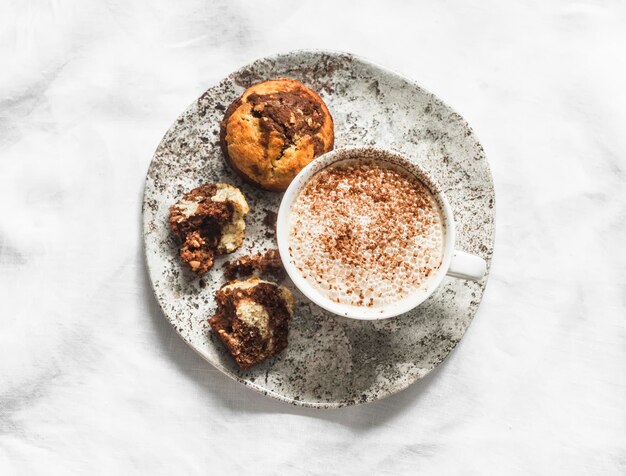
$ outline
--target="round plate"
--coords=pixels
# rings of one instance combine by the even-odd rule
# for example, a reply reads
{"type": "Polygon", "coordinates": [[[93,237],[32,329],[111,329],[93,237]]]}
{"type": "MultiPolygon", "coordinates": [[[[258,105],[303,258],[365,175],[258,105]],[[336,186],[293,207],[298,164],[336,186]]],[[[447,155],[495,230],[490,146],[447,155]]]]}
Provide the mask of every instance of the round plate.
{"type": "Polygon", "coordinates": [[[467,122],[440,100],[411,81],[367,61],[348,54],[314,51],[298,51],[256,60],[209,89],[178,118],[158,146],[149,168],[144,191],[144,236],[146,260],[153,288],[164,314],[184,340],[206,360],[242,384],[289,403],[315,407],[338,407],[374,401],[402,390],[435,368],[459,342],[477,311],[488,277],[474,283],[447,277],[437,291],[417,309],[398,317],[377,321],[350,320],[322,310],[293,288],[297,303],[287,349],[278,356],[248,370],[240,371],[207,323],[215,308],[214,293],[224,282],[222,263],[238,256],[276,247],[275,238],[264,223],[266,210],[277,211],[282,194],[261,191],[240,181],[224,163],[218,140],[219,123],[228,105],[253,83],[280,77],[296,78],[319,93],[328,106],[335,121],[335,147],[369,145],[394,149],[419,161],[441,185],[452,206],[457,227],[456,248],[482,256],[490,266],[493,246],[495,218],[493,182],[484,152],[467,122]],[[241,188],[250,205],[244,246],[234,254],[221,257],[202,281],[196,279],[179,263],[176,245],[168,227],[169,208],[183,193],[208,181],[227,182],[241,188]]]}

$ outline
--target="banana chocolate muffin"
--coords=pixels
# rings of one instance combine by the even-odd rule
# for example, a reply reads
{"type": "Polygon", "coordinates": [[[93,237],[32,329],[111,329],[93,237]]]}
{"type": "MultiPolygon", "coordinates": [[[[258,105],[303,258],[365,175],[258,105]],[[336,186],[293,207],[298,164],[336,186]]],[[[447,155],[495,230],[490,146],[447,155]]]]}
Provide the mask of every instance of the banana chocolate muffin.
{"type": "Polygon", "coordinates": [[[170,207],[170,215],[169,222],[172,230],[181,245],[179,255],[182,261],[186,263],[193,272],[199,275],[205,274],[213,265],[215,256],[227,253],[231,253],[242,245],[245,231],[245,224],[244,217],[248,213],[249,208],[244,196],[238,188],[224,183],[207,183],[187,193],[177,203],[170,207]]]}
{"type": "Polygon", "coordinates": [[[286,348],[290,321],[293,315],[294,301],[292,294],[286,287],[254,277],[244,281],[230,281],[216,292],[217,309],[215,315],[209,319],[209,324],[222,341],[240,368],[245,369],[271,358],[286,348]]]}
{"type": "Polygon", "coordinates": [[[314,92],[298,81],[289,79],[277,79],[256,84],[246,89],[241,97],[236,100],[229,106],[221,123],[220,142],[225,158],[235,172],[250,183],[271,191],[284,191],[298,172],[315,158],[333,148],[334,139],[333,120],[329,111],[322,99],[314,92]]]}

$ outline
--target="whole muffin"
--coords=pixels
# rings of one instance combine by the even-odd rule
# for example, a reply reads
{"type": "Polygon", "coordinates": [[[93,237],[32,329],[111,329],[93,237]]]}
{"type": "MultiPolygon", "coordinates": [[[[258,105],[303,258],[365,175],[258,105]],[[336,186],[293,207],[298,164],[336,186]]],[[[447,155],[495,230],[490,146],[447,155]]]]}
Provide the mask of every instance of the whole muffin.
{"type": "Polygon", "coordinates": [[[242,96],[230,105],[221,124],[220,145],[227,161],[236,173],[249,182],[267,190],[276,191],[284,191],[298,172],[319,155],[332,150],[334,141],[333,121],[330,113],[324,102],[316,93],[297,81],[289,79],[277,79],[256,84],[245,90],[242,96]]]}

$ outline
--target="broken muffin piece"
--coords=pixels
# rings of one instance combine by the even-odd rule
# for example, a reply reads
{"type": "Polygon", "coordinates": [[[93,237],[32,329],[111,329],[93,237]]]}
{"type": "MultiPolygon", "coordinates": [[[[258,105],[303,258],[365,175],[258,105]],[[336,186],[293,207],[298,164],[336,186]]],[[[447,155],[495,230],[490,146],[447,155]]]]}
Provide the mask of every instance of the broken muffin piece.
{"type": "Polygon", "coordinates": [[[245,369],[271,358],[286,348],[290,321],[293,315],[294,303],[293,295],[286,287],[254,277],[244,281],[231,281],[217,291],[216,296],[217,308],[216,313],[209,321],[210,326],[218,335],[240,368],[245,369]]]}
{"type": "Polygon", "coordinates": [[[277,249],[270,249],[264,253],[260,253],[241,257],[233,261],[228,262],[224,264],[224,274],[227,280],[231,280],[240,277],[246,277],[251,276],[256,270],[262,275],[270,274],[279,281],[285,280],[286,272],[282,264],[279,253],[277,249]]]}
{"type": "Polygon", "coordinates": [[[207,183],[187,193],[177,203],[170,207],[170,215],[169,222],[172,230],[181,244],[179,255],[182,261],[186,263],[193,272],[199,275],[205,274],[213,265],[215,256],[235,251],[243,242],[245,227],[244,217],[250,209],[240,189],[224,183],[207,183]]]}

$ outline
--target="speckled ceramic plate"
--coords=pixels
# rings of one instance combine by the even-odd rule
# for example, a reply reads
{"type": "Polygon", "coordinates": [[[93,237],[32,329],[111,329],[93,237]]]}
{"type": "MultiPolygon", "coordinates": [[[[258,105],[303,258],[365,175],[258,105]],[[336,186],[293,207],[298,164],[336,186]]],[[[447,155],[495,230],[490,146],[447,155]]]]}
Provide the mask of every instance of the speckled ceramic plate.
{"type": "Polygon", "coordinates": [[[144,193],[144,234],[146,259],[154,291],[164,313],[182,338],[209,362],[244,385],[288,403],[315,407],[339,407],[373,401],[396,393],[424,376],[442,361],[461,339],[479,306],[488,277],[477,283],[450,278],[423,304],[405,315],[381,321],[362,321],[333,316],[312,303],[294,289],[298,304],[290,332],[288,348],[277,357],[245,372],[238,369],[206,322],[215,309],[213,294],[224,283],[221,267],[224,260],[276,246],[275,238],[266,236],[265,209],[277,211],[282,194],[261,191],[241,182],[224,163],[218,141],[219,123],[226,107],[253,83],[277,77],[290,77],[301,81],[322,95],[335,120],[335,146],[368,145],[393,148],[421,162],[444,189],[453,209],[458,228],[456,248],[480,255],[490,264],[493,246],[495,209],[493,183],[484,151],[466,121],[443,102],[413,82],[362,59],[348,54],[313,51],[299,51],[254,61],[212,87],[179,116],[158,147],[149,168],[144,193]],[[168,208],[186,191],[208,181],[222,181],[241,187],[253,211],[248,215],[245,244],[237,253],[218,259],[213,270],[206,275],[204,287],[183,268],[177,258],[177,248],[167,226],[168,208]]]}

